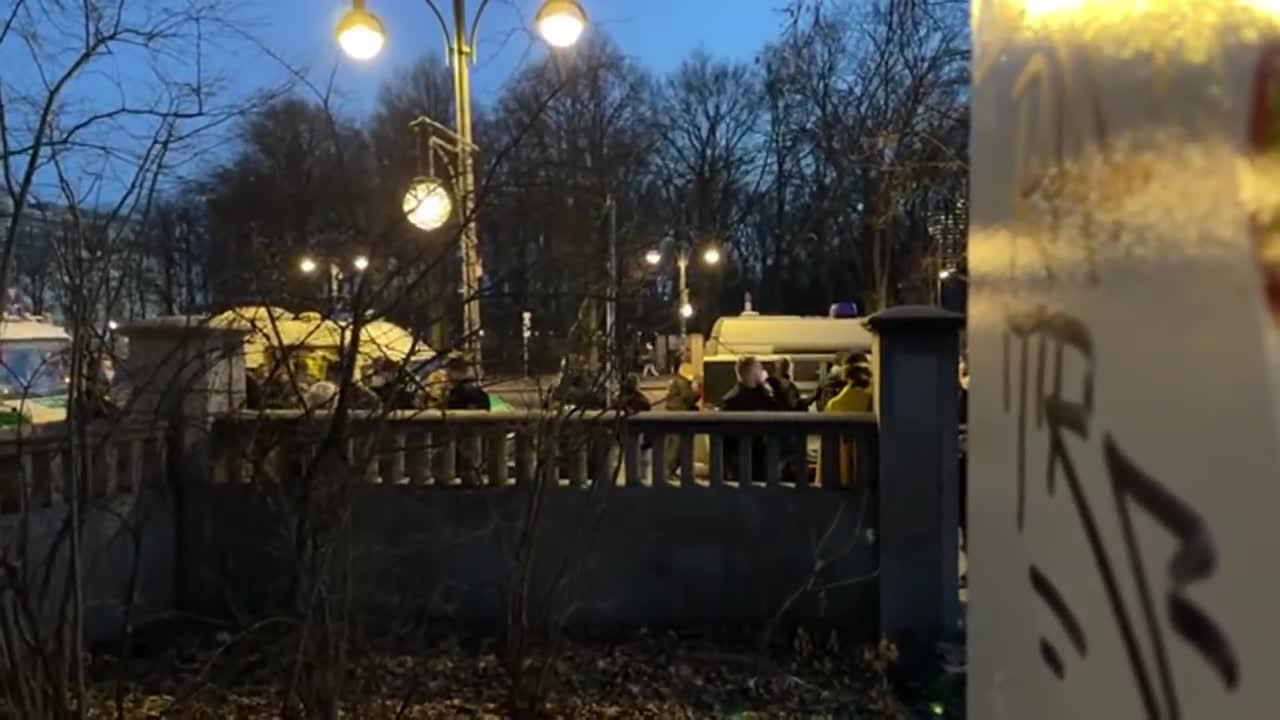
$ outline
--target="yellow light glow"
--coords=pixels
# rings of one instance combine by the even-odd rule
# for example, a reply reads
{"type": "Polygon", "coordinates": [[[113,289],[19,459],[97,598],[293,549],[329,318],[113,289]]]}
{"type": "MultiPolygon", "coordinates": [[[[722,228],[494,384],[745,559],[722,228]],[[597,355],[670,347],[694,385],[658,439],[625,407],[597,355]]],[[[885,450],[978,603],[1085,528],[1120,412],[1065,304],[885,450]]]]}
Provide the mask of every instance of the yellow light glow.
{"type": "Polygon", "coordinates": [[[650,265],[656,266],[661,262],[662,256],[660,252],[655,249],[651,249],[646,253],[645,258],[646,262],[650,265]]]}
{"type": "Polygon", "coordinates": [[[299,264],[299,269],[304,273],[309,274],[315,271],[317,268],[316,262],[310,258],[303,258],[299,264]]]}
{"type": "Polygon", "coordinates": [[[586,14],[576,0],[547,0],[537,15],[535,21],[536,26],[545,41],[553,47],[563,48],[574,45],[584,30],[587,22],[586,14]]]}
{"type": "Polygon", "coordinates": [[[703,257],[704,260],[707,264],[712,265],[718,264],[721,258],[721,254],[717,248],[712,247],[705,250],[703,257]]]}
{"type": "Polygon", "coordinates": [[[1024,7],[1025,16],[1029,19],[1037,19],[1061,13],[1076,12],[1082,9],[1084,5],[1083,0],[1026,0],[1024,7]]]}
{"type": "Polygon", "coordinates": [[[357,5],[343,17],[336,29],[336,36],[340,46],[349,57],[358,60],[368,60],[378,55],[385,43],[385,32],[381,22],[376,16],[364,10],[361,6],[357,5]]]}
{"type": "Polygon", "coordinates": [[[691,318],[694,313],[694,309],[692,305],[688,303],[684,303],[680,308],[680,315],[684,318],[691,318]]]}
{"type": "Polygon", "coordinates": [[[404,198],[403,210],[408,220],[418,228],[428,231],[434,230],[444,225],[448,220],[452,212],[452,202],[448,192],[439,181],[429,178],[418,178],[411,185],[404,198]]]}
{"type": "MultiPolygon", "coordinates": [[[[1072,36],[1114,57],[1130,57],[1152,52],[1167,61],[1203,63],[1216,56],[1223,46],[1238,43],[1254,43],[1274,34],[1280,21],[1280,0],[996,0],[975,16],[992,28],[1016,28],[1016,34],[1042,39],[1046,36],[1061,39],[1072,36]]],[[[991,57],[993,48],[983,48],[978,54],[991,57]]],[[[990,38],[978,44],[991,44],[990,38]]]]}

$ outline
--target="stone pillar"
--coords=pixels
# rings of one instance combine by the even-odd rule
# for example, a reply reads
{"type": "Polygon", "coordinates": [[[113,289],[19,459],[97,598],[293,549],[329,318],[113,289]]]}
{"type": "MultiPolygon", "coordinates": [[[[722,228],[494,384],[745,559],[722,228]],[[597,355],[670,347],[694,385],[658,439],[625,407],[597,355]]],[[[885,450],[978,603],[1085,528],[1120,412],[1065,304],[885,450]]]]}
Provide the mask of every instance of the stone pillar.
{"type": "Polygon", "coordinates": [[[958,332],[963,323],[963,316],[930,306],[899,306],[868,317],[867,324],[874,334],[872,361],[875,384],[875,410],[879,423],[879,597],[882,634],[906,648],[929,649],[959,628],[958,570],[958,332]]]}
{"type": "Polygon", "coordinates": [[[119,331],[128,339],[128,352],[122,371],[130,389],[129,413],[136,421],[159,420],[169,423],[166,473],[172,495],[174,527],[174,589],[178,609],[188,609],[191,604],[190,589],[193,578],[189,574],[199,563],[196,550],[208,519],[190,511],[200,507],[199,492],[213,480],[214,465],[212,432],[214,415],[243,407],[245,394],[244,340],[247,330],[209,326],[207,318],[196,316],[175,316],[150,319],[127,325],[119,331]]]}
{"type": "Polygon", "coordinates": [[[243,342],[248,330],[207,325],[207,319],[199,316],[174,316],[150,319],[126,325],[120,331],[128,340],[128,352],[122,370],[131,390],[130,406],[133,412],[141,415],[158,414],[170,420],[178,418],[206,422],[210,415],[244,406],[245,376],[243,342]]]}

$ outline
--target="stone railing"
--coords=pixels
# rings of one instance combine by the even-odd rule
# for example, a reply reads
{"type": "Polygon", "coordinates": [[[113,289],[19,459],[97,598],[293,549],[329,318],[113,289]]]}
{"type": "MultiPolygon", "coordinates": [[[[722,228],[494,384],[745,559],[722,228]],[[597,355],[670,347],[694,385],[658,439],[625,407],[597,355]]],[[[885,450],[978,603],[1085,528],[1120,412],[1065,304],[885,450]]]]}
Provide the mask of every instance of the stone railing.
{"type": "MultiPolygon", "coordinates": [[[[55,507],[64,504],[73,474],[70,430],[65,422],[0,431],[0,517],[17,515],[28,509],[32,510],[55,507]]],[[[149,422],[144,424],[120,424],[93,423],[80,440],[86,454],[85,499],[91,502],[111,500],[119,496],[136,494],[146,482],[162,482],[166,459],[167,426],[163,423],[149,422]]]]}
{"type": "MultiPolygon", "coordinates": [[[[326,501],[335,485],[309,482],[317,477],[341,478],[353,528],[363,546],[405,551],[409,556],[356,564],[373,575],[370,586],[405,591],[416,582],[471,589],[454,606],[473,609],[475,617],[505,617],[505,609],[491,604],[511,584],[512,548],[525,537],[520,518],[546,500],[542,526],[553,546],[582,544],[571,530],[596,527],[603,535],[589,547],[601,559],[586,596],[604,621],[639,623],[771,616],[788,577],[810,587],[815,537],[838,548],[842,566],[825,554],[815,566],[838,577],[875,577],[872,617],[883,636],[927,651],[958,626],[957,360],[962,317],[933,308],[903,305],[867,318],[874,336],[875,422],[868,416],[660,413],[561,419],[519,414],[434,414],[328,417],[281,413],[237,414],[245,389],[240,336],[176,321],[121,329],[130,340],[129,375],[158,378],[154,392],[140,394],[137,408],[182,422],[172,441],[178,508],[181,604],[218,595],[227,585],[222,568],[243,570],[242,585],[250,592],[286,576],[283,561],[298,548],[278,548],[282,539],[301,537],[288,516],[326,501]],[[627,501],[593,506],[609,494],[573,491],[588,488],[617,490],[627,501]],[[520,488],[553,486],[566,490],[531,497],[520,488]],[[414,493],[409,487],[443,489],[414,493]],[[691,609],[690,597],[706,601],[691,609]]],[[[814,603],[842,617],[860,616],[862,592],[838,602],[822,591],[814,603]]],[[[435,591],[415,586],[412,596],[435,591]]]]}
{"type": "MultiPolygon", "coordinates": [[[[627,417],[611,412],[567,416],[539,413],[431,412],[397,412],[381,414],[351,413],[341,432],[343,448],[326,461],[338,457],[367,482],[445,488],[499,487],[531,483],[539,474],[561,486],[581,488],[611,482],[620,487],[768,487],[848,489],[875,476],[876,421],[873,414],[648,412],[627,417]]],[[[305,471],[331,434],[332,416],[292,411],[230,414],[214,422],[212,448],[216,464],[214,483],[288,480],[305,471]]]]}
{"type": "Polygon", "coordinates": [[[37,621],[46,633],[60,626],[56,609],[64,607],[72,548],[78,547],[82,570],[83,621],[86,637],[90,642],[118,638],[128,617],[136,624],[173,612],[174,522],[167,477],[169,426],[152,418],[147,423],[96,422],[74,437],[65,422],[0,431],[0,560],[8,569],[0,579],[0,608],[8,617],[14,603],[22,602],[37,610],[35,617],[25,617],[24,622],[37,621]],[[77,477],[81,491],[75,507],[69,502],[77,477]],[[78,527],[75,544],[69,531],[74,521],[78,527]]]}

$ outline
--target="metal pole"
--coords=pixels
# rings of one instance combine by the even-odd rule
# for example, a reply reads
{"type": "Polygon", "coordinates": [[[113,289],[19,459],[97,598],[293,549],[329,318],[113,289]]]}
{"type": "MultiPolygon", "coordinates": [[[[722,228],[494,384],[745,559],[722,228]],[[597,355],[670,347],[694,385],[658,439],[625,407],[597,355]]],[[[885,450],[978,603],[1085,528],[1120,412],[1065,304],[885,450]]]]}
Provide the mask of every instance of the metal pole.
{"type": "Polygon", "coordinates": [[[331,305],[336,307],[339,302],[341,297],[340,281],[340,271],[338,267],[335,263],[330,262],[328,265],[328,274],[329,278],[328,287],[328,291],[331,305]]]}
{"type": "Polygon", "coordinates": [[[617,254],[616,219],[616,202],[611,194],[606,197],[609,224],[608,233],[608,269],[609,279],[607,303],[605,336],[606,340],[605,357],[606,384],[609,389],[609,398],[614,397],[615,375],[616,367],[615,356],[617,349],[616,334],[617,301],[619,293],[619,284],[617,254]]]}
{"type": "Polygon", "coordinates": [[[461,235],[463,315],[464,343],[467,357],[478,375],[483,373],[481,338],[480,333],[482,329],[479,297],[482,269],[478,246],[478,236],[474,208],[475,183],[473,157],[472,115],[469,64],[471,54],[466,25],[466,0],[454,0],[454,35],[451,49],[455,96],[456,127],[459,139],[458,162],[461,179],[459,206],[463,224],[461,235]]]}
{"type": "Polygon", "coordinates": [[[687,329],[688,321],[683,312],[683,307],[689,303],[689,295],[687,281],[688,251],[681,247],[677,258],[678,272],[678,303],[677,312],[680,318],[680,329],[682,341],[687,343],[687,329]]]}

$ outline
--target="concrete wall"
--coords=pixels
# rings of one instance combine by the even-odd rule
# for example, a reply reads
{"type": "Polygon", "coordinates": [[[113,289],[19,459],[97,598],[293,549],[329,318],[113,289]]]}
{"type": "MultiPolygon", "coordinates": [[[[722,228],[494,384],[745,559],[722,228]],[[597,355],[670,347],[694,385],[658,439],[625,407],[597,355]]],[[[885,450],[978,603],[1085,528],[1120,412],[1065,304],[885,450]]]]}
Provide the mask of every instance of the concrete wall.
{"type": "MultiPolygon", "coordinates": [[[[132,620],[138,625],[175,611],[173,572],[174,564],[174,516],[169,501],[158,492],[145,491],[141,493],[124,493],[93,503],[82,523],[81,556],[84,570],[85,634],[88,642],[104,641],[120,636],[133,585],[132,620]]],[[[41,611],[47,629],[53,627],[66,580],[70,551],[68,511],[65,503],[31,511],[26,528],[29,599],[41,611]],[[42,583],[47,570],[51,582],[46,586],[42,583]]],[[[4,547],[6,559],[18,559],[23,524],[17,514],[0,517],[0,547],[4,547]]]]}
{"type": "MultiPolygon", "coordinates": [[[[538,586],[547,589],[566,567],[583,567],[580,575],[550,607],[572,609],[571,624],[684,625],[767,621],[816,574],[815,588],[834,584],[829,590],[804,592],[786,619],[830,623],[874,633],[878,619],[872,517],[862,513],[875,507],[856,493],[788,488],[607,488],[588,490],[556,486],[547,490],[535,546],[538,586]]],[[[517,487],[466,489],[361,484],[355,489],[356,567],[361,606],[387,616],[427,612],[470,622],[503,623],[528,490],[517,487]]],[[[280,511],[282,497],[266,486],[236,484],[205,487],[197,504],[200,519],[189,540],[191,597],[204,601],[206,612],[224,609],[228,600],[246,611],[265,612],[283,597],[288,581],[284,568],[293,528],[280,511]]]]}

